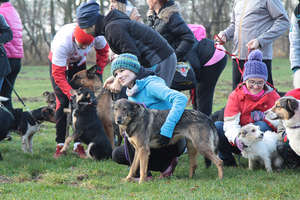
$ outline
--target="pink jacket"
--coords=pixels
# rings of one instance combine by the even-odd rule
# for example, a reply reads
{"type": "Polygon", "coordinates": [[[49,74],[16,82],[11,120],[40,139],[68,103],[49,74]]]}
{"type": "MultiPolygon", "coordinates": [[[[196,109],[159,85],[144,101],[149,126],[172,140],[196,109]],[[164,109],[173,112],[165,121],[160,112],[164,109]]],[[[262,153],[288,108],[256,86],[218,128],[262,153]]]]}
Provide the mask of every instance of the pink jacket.
{"type": "Polygon", "coordinates": [[[7,55],[8,58],[23,58],[24,56],[23,46],[22,33],[22,29],[23,29],[21,20],[19,15],[15,8],[14,8],[10,2],[6,2],[1,4],[0,9],[0,14],[2,14],[10,27],[13,33],[13,39],[9,42],[8,42],[4,45],[7,55]]]}

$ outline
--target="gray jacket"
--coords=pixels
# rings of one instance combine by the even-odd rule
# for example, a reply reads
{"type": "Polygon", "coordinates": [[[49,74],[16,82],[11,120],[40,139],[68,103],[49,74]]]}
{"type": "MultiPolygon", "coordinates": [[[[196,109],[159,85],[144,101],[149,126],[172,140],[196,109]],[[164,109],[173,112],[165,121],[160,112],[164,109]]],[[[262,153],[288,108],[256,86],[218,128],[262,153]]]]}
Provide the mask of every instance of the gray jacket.
{"type": "Polygon", "coordinates": [[[263,53],[263,59],[272,59],[272,42],[287,30],[289,26],[289,21],[288,16],[280,0],[235,0],[234,4],[234,8],[232,13],[231,22],[229,26],[225,31],[227,41],[233,39],[233,54],[237,55],[240,60],[245,60],[248,54],[247,43],[251,40],[257,38],[259,42],[261,50],[263,53]]]}
{"type": "Polygon", "coordinates": [[[300,31],[299,26],[297,21],[300,19],[297,20],[296,16],[293,14],[292,13],[291,22],[290,31],[289,35],[290,47],[290,57],[291,69],[292,69],[297,66],[300,67],[300,31]]]}

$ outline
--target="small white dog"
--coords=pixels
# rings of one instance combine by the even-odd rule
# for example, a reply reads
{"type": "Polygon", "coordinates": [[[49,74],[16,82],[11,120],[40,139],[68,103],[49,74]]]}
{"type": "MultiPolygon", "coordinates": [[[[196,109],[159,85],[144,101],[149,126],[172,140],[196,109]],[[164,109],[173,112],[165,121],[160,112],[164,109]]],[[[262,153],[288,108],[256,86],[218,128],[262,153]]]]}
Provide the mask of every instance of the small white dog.
{"type": "Polygon", "coordinates": [[[248,124],[243,126],[240,131],[238,137],[238,142],[240,143],[242,156],[248,159],[249,169],[253,170],[255,165],[257,161],[261,164],[263,164],[268,172],[272,172],[272,166],[276,168],[280,168],[283,163],[283,159],[279,155],[277,151],[277,145],[281,138],[277,133],[270,131],[262,132],[259,127],[253,124],[248,124]]]}

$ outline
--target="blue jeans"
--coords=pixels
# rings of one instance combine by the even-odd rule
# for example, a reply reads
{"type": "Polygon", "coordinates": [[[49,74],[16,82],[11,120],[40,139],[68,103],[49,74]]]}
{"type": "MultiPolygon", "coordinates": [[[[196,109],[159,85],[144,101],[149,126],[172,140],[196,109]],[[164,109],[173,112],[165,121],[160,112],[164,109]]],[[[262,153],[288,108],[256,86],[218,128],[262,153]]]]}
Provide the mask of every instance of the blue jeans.
{"type": "MultiPolygon", "coordinates": [[[[216,126],[219,138],[219,147],[218,145],[219,152],[219,156],[223,161],[225,166],[236,165],[235,160],[232,154],[232,153],[239,154],[240,152],[240,151],[236,146],[232,146],[229,142],[227,138],[224,133],[223,127],[224,123],[223,121],[216,121],[215,123],[215,127],[216,126]]],[[[267,125],[267,123],[263,121],[258,121],[254,123],[254,124],[260,127],[261,131],[265,132],[265,131],[269,130],[273,130],[267,125]]]]}

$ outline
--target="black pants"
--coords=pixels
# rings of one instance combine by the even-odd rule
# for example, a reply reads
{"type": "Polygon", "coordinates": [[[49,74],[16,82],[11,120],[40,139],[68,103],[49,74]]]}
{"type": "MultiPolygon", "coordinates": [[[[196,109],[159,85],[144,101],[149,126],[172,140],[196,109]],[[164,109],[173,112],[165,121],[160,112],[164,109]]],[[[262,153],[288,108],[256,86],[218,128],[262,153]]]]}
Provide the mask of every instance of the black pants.
{"type": "Polygon", "coordinates": [[[194,68],[197,81],[196,87],[195,90],[196,94],[195,95],[195,102],[193,106],[194,109],[202,112],[209,116],[211,114],[212,110],[213,99],[215,87],[220,76],[222,72],[226,66],[227,60],[227,55],[225,55],[225,57],[215,64],[210,66],[202,66],[200,70],[195,69],[194,68]]]}
{"type": "Polygon", "coordinates": [[[6,108],[12,112],[13,110],[12,99],[11,97],[15,82],[16,79],[21,69],[21,58],[9,58],[10,68],[11,66],[11,72],[6,76],[6,80],[5,78],[3,84],[0,94],[0,95],[6,97],[10,99],[7,101],[2,102],[6,108]],[[8,82],[9,80],[9,84],[8,82]]]}
{"type": "MultiPolygon", "coordinates": [[[[237,86],[239,83],[243,81],[241,75],[240,71],[239,71],[237,63],[235,59],[233,59],[232,66],[232,90],[234,90],[237,86]]],[[[264,60],[262,61],[266,64],[268,72],[268,82],[273,85],[272,72],[272,60],[264,60]]],[[[240,68],[243,72],[245,61],[245,60],[239,60],[240,68]]]]}
{"type": "MultiPolygon", "coordinates": [[[[148,170],[153,171],[158,171],[162,172],[166,170],[174,158],[180,156],[184,151],[186,146],[186,142],[185,139],[180,139],[176,144],[168,146],[163,148],[155,149],[150,148],[150,153],[148,166],[148,170]]],[[[115,148],[112,153],[112,159],[119,164],[127,165],[131,165],[131,164],[133,160],[135,151],[133,146],[126,140],[125,139],[127,147],[128,156],[129,160],[127,160],[125,150],[125,145],[121,145],[121,146],[115,148]]]]}
{"type": "MultiPolygon", "coordinates": [[[[52,86],[57,99],[56,114],[56,142],[59,143],[63,143],[65,142],[67,119],[67,115],[63,112],[64,108],[68,108],[69,103],[69,99],[68,98],[56,84],[52,75],[52,64],[50,61],[50,77],[52,86]]],[[[86,69],[86,64],[79,66],[74,66],[68,70],[66,72],[66,77],[68,81],[70,81],[74,74],[82,70],[86,69]]]]}

